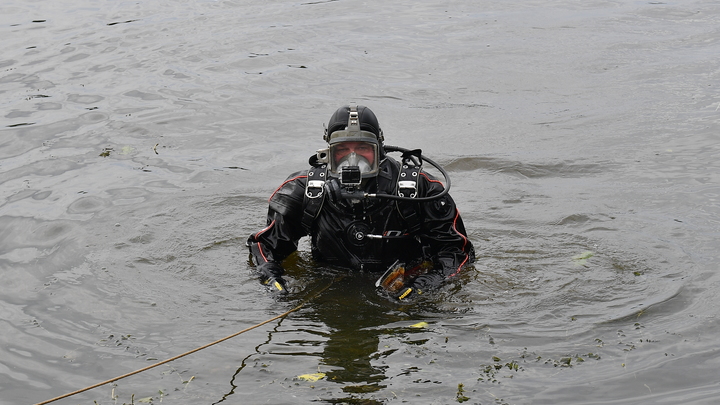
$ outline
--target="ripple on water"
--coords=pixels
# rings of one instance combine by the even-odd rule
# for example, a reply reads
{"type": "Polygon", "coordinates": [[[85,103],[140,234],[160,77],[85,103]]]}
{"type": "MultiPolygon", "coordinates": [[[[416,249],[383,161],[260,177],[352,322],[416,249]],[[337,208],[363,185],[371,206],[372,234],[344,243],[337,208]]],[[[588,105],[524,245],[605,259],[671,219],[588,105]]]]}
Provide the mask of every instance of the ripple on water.
{"type": "Polygon", "coordinates": [[[85,234],[76,222],[65,220],[53,220],[49,221],[25,217],[0,216],[0,272],[4,276],[0,285],[0,292],[7,300],[17,302],[24,302],[34,296],[35,292],[42,290],[53,273],[75,266],[82,260],[80,253],[80,246],[85,234]]]}
{"type": "Polygon", "coordinates": [[[83,114],[78,118],[81,120],[85,122],[92,123],[94,123],[107,120],[109,116],[105,113],[99,112],[90,112],[88,113],[83,114]]]}
{"type": "Polygon", "coordinates": [[[52,248],[59,244],[64,240],[71,237],[80,227],[72,221],[64,220],[54,220],[50,221],[38,220],[31,218],[21,217],[1,216],[0,219],[0,240],[0,244],[2,251],[18,248],[27,247],[32,247],[41,249],[52,248]],[[28,228],[33,232],[27,232],[28,228]]]}
{"type": "Polygon", "coordinates": [[[599,173],[608,170],[608,163],[582,163],[571,160],[567,160],[554,163],[531,163],[500,158],[494,157],[464,157],[455,159],[443,167],[450,172],[458,172],[473,171],[481,169],[494,173],[502,173],[527,178],[560,177],[581,177],[586,175],[599,173]]]}
{"type": "Polygon", "coordinates": [[[114,205],[122,205],[137,204],[145,201],[148,197],[150,193],[143,188],[137,187],[129,187],[125,188],[118,188],[107,190],[107,192],[110,196],[111,203],[114,205]]]}
{"type": "MultiPolygon", "coordinates": [[[[447,295],[447,305],[490,315],[495,327],[503,329],[512,326],[514,335],[528,337],[533,335],[548,338],[585,333],[599,323],[620,318],[639,311],[655,302],[671,299],[678,291],[674,282],[675,269],[655,260],[651,251],[641,245],[627,246],[617,242],[608,230],[580,235],[575,233],[555,232],[551,228],[527,230],[521,233],[511,230],[490,231],[489,240],[482,244],[483,252],[492,252],[478,258],[475,271],[464,276],[462,290],[455,295],[447,295]]],[[[591,218],[574,217],[571,222],[581,219],[585,226],[594,229],[591,218]]]]}
{"type": "Polygon", "coordinates": [[[68,94],[67,99],[70,103],[71,102],[82,104],[92,104],[97,103],[105,99],[105,97],[99,95],[81,94],[68,94]]]}
{"type": "Polygon", "coordinates": [[[68,207],[67,212],[71,214],[83,214],[94,213],[100,211],[108,206],[108,201],[105,199],[93,196],[85,196],[78,199],[71,203],[68,207]]]}
{"type": "Polygon", "coordinates": [[[38,111],[47,111],[58,110],[62,109],[62,105],[61,103],[53,102],[45,102],[41,103],[38,103],[36,107],[38,111]]]}

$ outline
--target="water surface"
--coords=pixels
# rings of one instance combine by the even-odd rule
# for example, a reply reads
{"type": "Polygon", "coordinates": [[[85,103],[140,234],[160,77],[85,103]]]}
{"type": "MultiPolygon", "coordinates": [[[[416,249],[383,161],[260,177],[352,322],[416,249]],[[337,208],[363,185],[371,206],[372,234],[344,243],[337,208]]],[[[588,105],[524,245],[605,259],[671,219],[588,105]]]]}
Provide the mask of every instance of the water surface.
{"type": "Polygon", "coordinates": [[[218,1],[94,2],[64,0],[47,3],[8,0],[0,8],[0,96],[0,323],[0,404],[37,403],[146,366],[210,342],[287,311],[309,298],[304,307],[290,316],[193,355],[57,403],[248,403],[409,403],[552,404],[708,404],[718,397],[717,242],[720,220],[718,175],[720,8],[715,2],[553,1],[297,2],[218,1]],[[353,100],[373,108],[390,144],[419,149],[449,169],[453,193],[479,257],[474,267],[433,295],[403,306],[374,291],[372,274],[349,274],[311,262],[307,240],[286,264],[294,292],[281,301],[264,292],[248,264],[244,238],[263,227],[268,195],[292,172],[304,168],[308,157],[322,146],[322,125],[337,107],[353,100]],[[297,378],[314,372],[326,375],[315,383],[297,378]]]}

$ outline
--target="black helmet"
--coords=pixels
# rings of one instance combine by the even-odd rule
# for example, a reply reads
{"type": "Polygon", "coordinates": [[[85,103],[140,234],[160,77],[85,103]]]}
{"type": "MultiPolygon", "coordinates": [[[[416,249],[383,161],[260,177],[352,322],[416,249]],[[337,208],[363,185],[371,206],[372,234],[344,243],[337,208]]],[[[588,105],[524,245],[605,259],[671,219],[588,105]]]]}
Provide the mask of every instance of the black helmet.
{"type": "Polygon", "coordinates": [[[361,130],[373,133],[376,137],[378,142],[382,145],[384,138],[382,130],[379,125],[377,118],[371,109],[365,106],[360,105],[354,106],[346,105],[336,110],[331,117],[325,132],[325,139],[328,143],[333,132],[347,129],[348,125],[350,112],[353,107],[356,107],[359,122],[361,130]]]}

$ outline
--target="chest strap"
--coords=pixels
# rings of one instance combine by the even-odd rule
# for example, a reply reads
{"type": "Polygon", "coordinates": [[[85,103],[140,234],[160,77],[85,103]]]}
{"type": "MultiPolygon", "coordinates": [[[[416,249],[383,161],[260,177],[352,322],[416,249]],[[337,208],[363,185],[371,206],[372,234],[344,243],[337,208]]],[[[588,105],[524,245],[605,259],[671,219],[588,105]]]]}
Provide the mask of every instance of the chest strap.
{"type": "Polygon", "coordinates": [[[310,168],[307,175],[307,184],[305,189],[303,205],[304,208],[301,222],[303,227],[307,234],[310,234],[313,222],[318,215],[325,199],[325,185],[327,177],[327,165],[324,165],[310,168]]]}

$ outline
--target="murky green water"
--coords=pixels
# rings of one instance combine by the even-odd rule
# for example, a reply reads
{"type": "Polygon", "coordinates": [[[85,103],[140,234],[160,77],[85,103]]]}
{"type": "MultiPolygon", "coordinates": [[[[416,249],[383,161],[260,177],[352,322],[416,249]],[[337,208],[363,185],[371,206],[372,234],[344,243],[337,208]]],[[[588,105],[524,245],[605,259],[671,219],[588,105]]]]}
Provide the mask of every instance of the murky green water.
{"type": "Polygon", "coordinates": [[[288,2],[230,1],[7,1],[0,5],[0,324],[0,404],[33,404],[124,374],[195,348],[282,313],[311,298],[300,311],[221,344],[135,376],[59,401],[63,404],[167,403],[171,404],[306,403],[639,404],[711,404],[720,394],[717,305],[720,214],[718,184],[720,8],[717,2],[563,1],[288,2]],[[402,306],[375,293],[372,275],[342,273],[310,262],[306,240],[286,265],[295,291],[278,301],[261,289],[248,265],[244,238],[264,225],[267,197],[288,174],[305,167],[309,155],[322,145],[322,125],[337,107],[352,100],[369,106],[377,113],[389,144],[417,148],[447,167],[453,179],[453,192],[478,253],[476,266],[433,296],[402,306]],[[314,383],[297,377],[315,372],[325,376],[314,383]]]}

